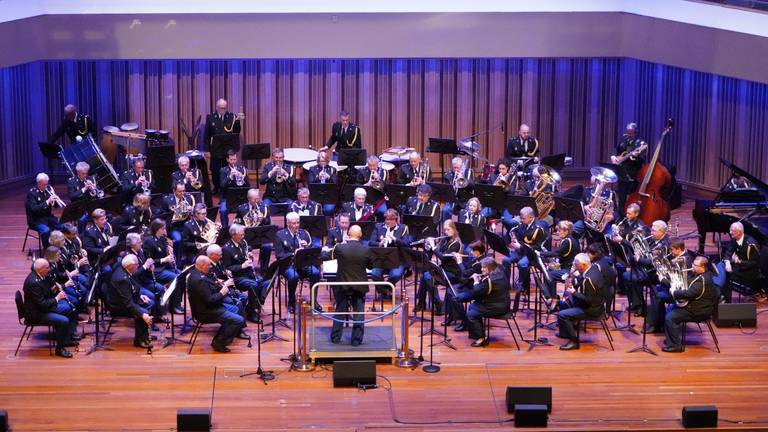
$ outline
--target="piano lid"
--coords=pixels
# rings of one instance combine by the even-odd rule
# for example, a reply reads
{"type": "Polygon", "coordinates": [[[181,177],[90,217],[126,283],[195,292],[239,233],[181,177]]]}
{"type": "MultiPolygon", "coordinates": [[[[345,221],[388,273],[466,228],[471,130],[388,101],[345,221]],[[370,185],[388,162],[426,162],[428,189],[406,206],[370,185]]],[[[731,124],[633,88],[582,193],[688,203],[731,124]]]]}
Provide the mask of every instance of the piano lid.
{"type": "MultiPolygon", "coordinates": [[[[720,159],[721,163],[730,169],[732,173],[732,175],[735,174],[745,178],[752,183],[753,187],[759,190],[764,196],[768,196],[768,185],[750,173],[739,167],[730,161],[726,160],[721,157],[720,159]]],[[[727,182],[721,190],[721,194],[724,192],[725,188],[728,184],[727,182]]]]}

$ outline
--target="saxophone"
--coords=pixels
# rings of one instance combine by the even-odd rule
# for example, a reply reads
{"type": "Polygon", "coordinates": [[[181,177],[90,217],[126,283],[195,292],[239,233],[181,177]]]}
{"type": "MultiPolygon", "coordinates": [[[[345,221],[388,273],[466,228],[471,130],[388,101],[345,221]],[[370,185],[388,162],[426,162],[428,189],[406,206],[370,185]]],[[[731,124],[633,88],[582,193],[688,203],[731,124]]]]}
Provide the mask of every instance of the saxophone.
{"type": "Polygon", "coordinates": [[[561,183],[561,177],[555,170],[545,165],[540,165],[536,168],[536,172],[539,174],[539,178],[536,183],[534,189],[530,192],[530,196],[535,198],[535,201],[539,218],[545,218],[554,208],[555,204],[553,192],[546,190],[550,185],[556,186],[561,183]]]}
{"type": "Polygon", "coordinates": [[[259,226],[264,218],[264,216],[261,212],[258,204],[248,211],[243,217],[243,225],[247,228],[259,226]]]}
{"type": "Polygon", "coordinates": [[[607,198],[602,196],[605,188],[608,184],[613,183],[617,181],[617,176],[611,170],[601,167],[595,167],[591,169],[591,175],[595,178],[597,183],[593,192],[591,202],[587,205],[591,208],[585,215],[584,222],[588,227],[599,232],[603,231],[608,221],[606,215],[613,210],[613,202],[610,195],[607,198]]]}

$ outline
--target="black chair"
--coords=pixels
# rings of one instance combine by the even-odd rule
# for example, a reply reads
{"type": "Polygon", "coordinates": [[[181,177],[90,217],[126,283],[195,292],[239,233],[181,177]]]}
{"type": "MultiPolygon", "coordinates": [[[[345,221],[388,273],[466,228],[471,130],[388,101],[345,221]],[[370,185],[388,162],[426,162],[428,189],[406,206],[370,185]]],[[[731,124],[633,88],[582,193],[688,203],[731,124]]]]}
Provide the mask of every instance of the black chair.
{"type": "Polygon", "coordinates": [[[516,320],[516,314],[519,309],[520,298],[522,293],[521,290],[518,290],[513,300],[511,309],[507,312],[501,315],[484,317],[484,324],[486,335],[486,340],[490,340],[490,336],[491,320],[504,320],[512,336],[518,351],[520,351],[520,347],[516,336],[511,326],[510,321],[514,322],[516,328],[521,340],[525,340],[524,339],[517,321],[516,320]]]}
{"type": "Polygon", "coordinates": [[[21,345],[25,338],[28,340],[36,326],[46,326],[48,329],[48,339],[49,355],[53,356],[54,340],[54,336],[51,325],[33,320],[28,319],[25,315],[24,300],[21,291],[17,290],[15,294],[15,302],[18,316],[19,324],[25,326],[14,354],[15,358],[19,351],[21,345]]]}
{"type": "Polygon", "coordinates": [[[683,322],[682,337],[682,347],[683,351],[685,350],[686,328],[688,323],[694,323],[698,325],[701,333],[704,333],[701,329],[701,324],[704,323],[706,324],[709,330],[711,336],[715,344],[717,352],[721,353],[718,340],[713,328],[711,321],[711,316],[706,318],[688,321],[683,322]]]}
{"type": "Polygon", "coordinates": [[[38,242],[38,250],[42,251],[42,242],[41,237],[38,231],[32,227],[28,226],[26,232],[22,248],[22,252],[25,252],[27,241],[30,237],[37,240],[38,242]],[[30,234],[30,231],[34,232],[32,233],[34,234],[30,234]]]}
{"type": "Polygon", "coordinates": [[[610,346],[612,351],[616,351],[613,344],[613,337],[607,322],[609,315],[605,311],[598,317],[590,317],[582,319],[579,325],[577,325],[577,341],[581,342],[580,341],[580,337],[581,323],[583,323],[585,333],[587,330],[587,323],[592,322],[599,323],[602,329],[605,334],[610,346]]]}

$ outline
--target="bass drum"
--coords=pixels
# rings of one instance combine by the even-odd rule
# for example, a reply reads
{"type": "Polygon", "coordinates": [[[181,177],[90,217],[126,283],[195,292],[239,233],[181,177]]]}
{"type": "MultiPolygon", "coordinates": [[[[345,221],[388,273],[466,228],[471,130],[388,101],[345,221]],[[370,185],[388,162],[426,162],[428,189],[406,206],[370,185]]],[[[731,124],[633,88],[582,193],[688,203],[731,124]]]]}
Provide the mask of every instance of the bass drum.
{"type": "Polygon", "coordinates": [[[118,132],[121,130],[114,126],[104,126],[103,131],[100,147],[103,154],[105,158],[109,163],[114,165],[116,158],[117,158],[118,146],[112,134],[114,132],[118,132]]]}

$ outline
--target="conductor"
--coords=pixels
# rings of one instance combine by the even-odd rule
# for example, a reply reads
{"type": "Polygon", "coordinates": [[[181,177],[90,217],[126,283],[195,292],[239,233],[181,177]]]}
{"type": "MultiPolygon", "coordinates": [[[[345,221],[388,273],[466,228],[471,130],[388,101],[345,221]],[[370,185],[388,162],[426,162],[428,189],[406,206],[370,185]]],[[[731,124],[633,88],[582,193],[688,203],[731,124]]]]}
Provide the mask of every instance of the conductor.
{"type": "MultiPolygon", "coordinates": [[[[349,228],[348,234],[349,238],[348,242],[335,245],[332,249],[325,248],[326,252],[330,252],[330,260],[338,259],[338,267],[336,279],[339,282],[367,282],[367,268],[372,268],[371,256],[369,247],[361,241],[362,237],[362,230],[358,225],[354,225],[349,228]]],[[[351,286],[338,286],[335,295],[336,299],[335,312],[347,311],[351,304],[354,313],[352,316],[354,321],[351,340],[351,346],[357,346],[362,343],[364,328],[362,322],[364,318],[363,312],[365,304],[365,295],[368,290],[368,285],[355,285],[351,286]]],[[[331,335],[331,341],[335,344],[340,343],[343,330],[343,323],[334,320],[331,335]]]]}

